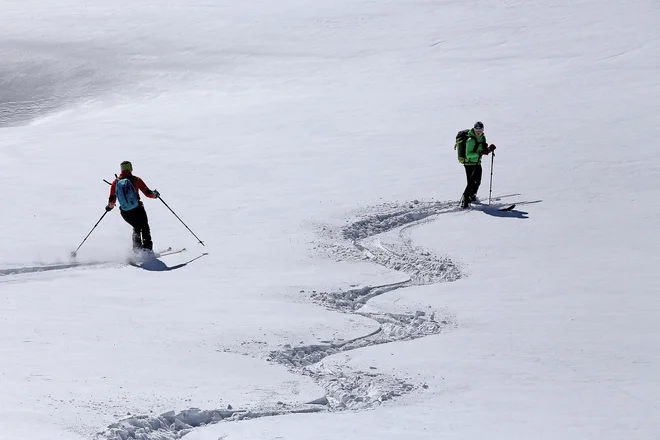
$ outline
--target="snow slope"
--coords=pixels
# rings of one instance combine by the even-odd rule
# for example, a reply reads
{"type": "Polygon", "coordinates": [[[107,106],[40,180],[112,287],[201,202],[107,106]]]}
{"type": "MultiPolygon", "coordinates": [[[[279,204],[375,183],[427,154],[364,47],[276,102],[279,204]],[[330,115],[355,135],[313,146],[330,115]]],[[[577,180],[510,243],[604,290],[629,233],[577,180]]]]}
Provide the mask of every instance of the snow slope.
{"type": "MultiPolygon", "coordinates": [[[[201,3],[169,2],[0,1],[0,151],[3,212],[0,243],[0,439],[336,439],[388,438],[525,439],[650,439],[659,437],[660,358],[656,258],[659,168],[655,163],[654,129],[658,127],[660,6],[654,1],[457,2],[412,0],[393,2],[299,0],[201,3]],[[101,221],[72,262],[69,256],[103,214],[110,180],[123,160],[131,160],[139,174],[207,245],[203,248],[160,201],[145,200],[156,248],[188,248],[143,269],[126,265],[131,231],[114,210],[101,221]],[[451,144],[456,132],[482,119],[489,141],[498,145],[493,177],[494,204],[519,202],[514,211],[503,213],[480,204],[467,213],[456,208],[465,180],[451,144]]],[[[479,195],[487,204],[491,162],[488,158],[479,195]]]]}

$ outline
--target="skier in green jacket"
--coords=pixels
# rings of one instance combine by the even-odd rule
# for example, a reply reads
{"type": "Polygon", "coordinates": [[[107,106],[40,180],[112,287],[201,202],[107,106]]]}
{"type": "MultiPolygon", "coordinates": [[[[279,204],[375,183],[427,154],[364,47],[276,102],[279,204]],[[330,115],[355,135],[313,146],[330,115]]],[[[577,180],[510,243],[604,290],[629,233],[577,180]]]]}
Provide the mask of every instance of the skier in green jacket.
{"type": "Polygon", "coordinates": [[[470,203],[476,200],[476,195],[481,183],[482,178],[481,155],[487,155],[495,150],[496,146],[492,144],[488,145],[484,131],[484,125],[481,121],[477,121],[472,129],[470,129],[467,135],[468,137],[465,143],[465,157],[463,164],[466,172],[467,184],[463,194],[463,198],[461,208],[468,208],[470,203]]]}

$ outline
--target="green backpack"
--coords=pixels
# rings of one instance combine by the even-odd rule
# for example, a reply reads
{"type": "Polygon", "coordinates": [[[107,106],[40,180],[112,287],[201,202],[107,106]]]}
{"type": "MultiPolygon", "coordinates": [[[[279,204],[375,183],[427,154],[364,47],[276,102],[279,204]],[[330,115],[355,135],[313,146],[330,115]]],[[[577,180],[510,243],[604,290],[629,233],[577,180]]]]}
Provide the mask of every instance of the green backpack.
{"type": "Polygon", "coordinates": [[[457,152],[458,160],[462,165],[465,161],[466,155],[466,143],[470,129],[467,129],[457,132],[456,139],[454,148],[457,152]]]}

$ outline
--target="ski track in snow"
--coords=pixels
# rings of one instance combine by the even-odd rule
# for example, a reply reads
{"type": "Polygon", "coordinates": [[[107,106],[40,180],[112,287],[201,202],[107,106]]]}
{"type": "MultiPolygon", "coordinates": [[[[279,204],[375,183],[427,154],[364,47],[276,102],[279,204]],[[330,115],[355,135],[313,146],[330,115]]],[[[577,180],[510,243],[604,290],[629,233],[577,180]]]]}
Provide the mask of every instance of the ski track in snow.
{"type": "MultiPolygon", "coordinates": [[[[166,440],[179,439],[195,428],[211,424],[287,414],[368,409],[421,387],[425,389],[425,384],[412,384],[403,379],[376,372],[376,367],[370,367],[370,371],[355,371],[347,366],[327,366],[321,361],[328,356],[365,347],[393,342],[410,340],[440,333],[443,329],[456,325],[447,311],[416,311],[410,314],[376,313],[362,310],[370,299],[394,290],[412,286],[454,281],[462,277],[461,269],[449,258],[436,256],[414,245],[405,233],[411,228],[432,220],[439,214],[459,211],[457,201],[443,202],[414,202],[383,204],[361,214],[362,218],[338,230],[323,228],[326,241],[317,247],[338,259],[348,261],[367,260],[406,274],[409,279],[397,283],[328,292],[311,292],[309,296],[312,301],[338,312],[359,314],[379,322],[379,328],[370,334],[347,341],[296,347],[285,345],[279,350],[271,351],[264,356],[268,361],[284,365],[292,372],[310,377],[325,390],[325,395],[313,401],[294,405],[276,402],[266,407],[236,410],[230,406],[226,409],[204,410],[192,408],[176,413],[172,411],[158,416],[130,416],[111,425],[102,433],[98,433],[97,438],[113,440],[166,440]]],[[[233,347],[224,351],[242,352],[233,347]]]]}
{"type": "Polygon", "coordinates": [[[119,262],[104,261],[102,262],[75,262],[55,264],[48,263],[46,264],[30,266],[26,266],[13,268],[0,269],[0,277],[6,276],[30,274],[33,273],[38,273],[78,268],[99,267],[117,265],[123,264],[119,262]]]}
{"type": "Polygon", "coordinates": [[[74,269],[85,269],[132,266],[152,271],[167,271],[179,269],[209,254],[205,252],[182,263],[172,266],[168,266],[160,260],[160,258],[181,253],[182,251],[171,252],[163,250],[164,254],[152,260],[144,260],[128,257],[122,260],[120,259],[101,261],[74,261],[55,263],[44,263],[27,266],[0,269],[0,284],[7,283],[23,282],[31,280],[20,277],[24,275],[46,273],[56,271],[64,271],[74,269]]]}

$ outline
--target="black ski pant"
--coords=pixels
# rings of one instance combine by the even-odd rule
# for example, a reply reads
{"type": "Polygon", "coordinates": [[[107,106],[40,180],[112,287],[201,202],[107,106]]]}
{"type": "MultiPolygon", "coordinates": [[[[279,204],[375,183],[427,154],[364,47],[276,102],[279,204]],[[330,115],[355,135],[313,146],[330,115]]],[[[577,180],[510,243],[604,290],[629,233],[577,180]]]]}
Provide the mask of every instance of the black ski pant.
{"type": "Polygon", "coordinates": [[[121,216],[127,223],[133,227],[133,232],[132,236],[133,244],[133,249],[146,249],[153,250],[153,245],[147,215],[143,205],[140,205],[133,209],[126,211],[120,209],[121,216]]]}
{"type": "Polygon", "coordinates": [[[482,167],[480,163],[475,165],[464,165],[466,173],[467,183],[466,187],[463,194],[464,198],[471,202],[475,198],[478,190],[480,186],[482,178],[482,167]]]}

